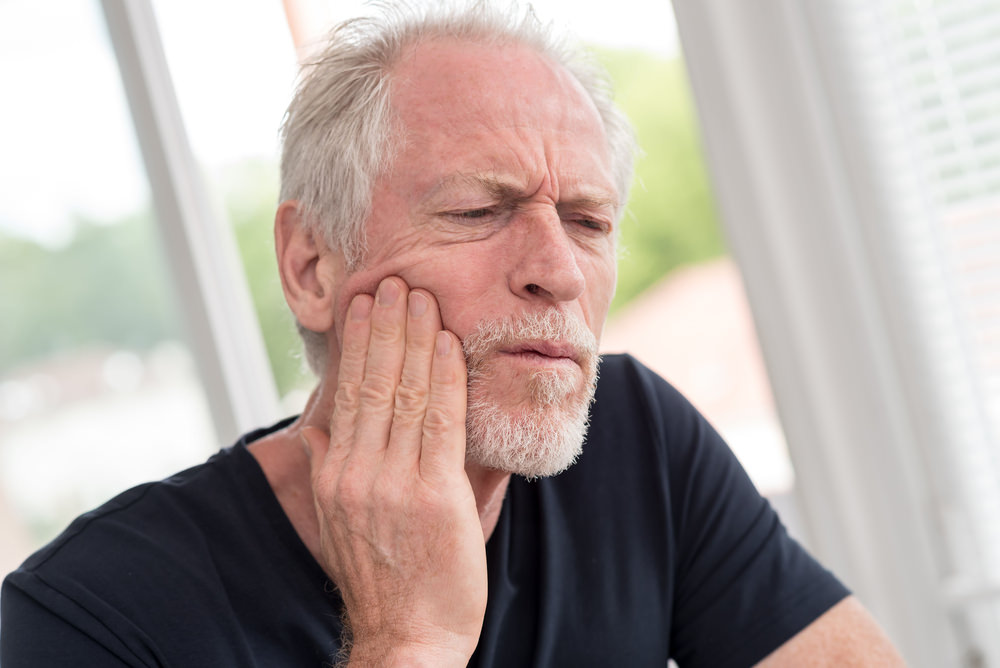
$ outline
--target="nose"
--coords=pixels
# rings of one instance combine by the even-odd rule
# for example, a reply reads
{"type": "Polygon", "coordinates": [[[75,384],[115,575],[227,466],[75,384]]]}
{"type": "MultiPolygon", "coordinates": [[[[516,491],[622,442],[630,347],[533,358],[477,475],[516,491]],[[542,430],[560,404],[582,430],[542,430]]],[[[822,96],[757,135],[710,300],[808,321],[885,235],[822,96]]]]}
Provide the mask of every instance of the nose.
{"type": "Polygon", "coordinates": [[[517,231],[512,240],[515,260],[508,276],[510,290],[523,299],[556,302],[573,301],[583,293],[586,283],[585,277],[579,266],[576,244],[569,236],[557,212],[549,210],[521,215],[515,226],[517,231]]]}

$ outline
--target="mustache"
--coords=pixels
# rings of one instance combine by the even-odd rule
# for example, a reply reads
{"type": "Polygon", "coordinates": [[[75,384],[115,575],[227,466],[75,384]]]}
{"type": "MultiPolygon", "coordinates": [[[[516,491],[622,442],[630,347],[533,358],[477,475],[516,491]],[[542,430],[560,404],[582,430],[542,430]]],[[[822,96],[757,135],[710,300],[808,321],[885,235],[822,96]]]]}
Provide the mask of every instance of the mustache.
{"type": "Polygon", "coordinates": [[[537,342],[554,342],[571,350],[573,358],[586,370],[596,363],[598,348],[596,337],[580,319],[557,309],[544,311],[530,312],[480,321],[473,332],[466,336],[462,343],[463,350],[470,373],[480,370],[490,356],[501,350],[537,342]]]}

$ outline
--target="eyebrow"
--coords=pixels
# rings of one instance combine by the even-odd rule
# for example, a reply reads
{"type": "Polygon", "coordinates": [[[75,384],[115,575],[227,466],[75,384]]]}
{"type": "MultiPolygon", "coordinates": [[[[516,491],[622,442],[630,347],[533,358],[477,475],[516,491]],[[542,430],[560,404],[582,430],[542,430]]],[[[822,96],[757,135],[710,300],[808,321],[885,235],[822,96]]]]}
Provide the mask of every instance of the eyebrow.
{"type": "MultiPolygon", "coordinates": [[[[428,194],[427,200],[435,198],[442,193],[456,187],[470,186],[486,192],[503,202],[515,201],[525,199],[523,192],[523,186],[511,179],[507,179],[488,173],[467,173],[463,172],[447,176],[434,186],[428,194]]],[[[595,190],[587,189],[592,190],[564,200],[560,200],[557,204],[617,209],[620,204],[618,198],[600,189],[595,190]]]]}

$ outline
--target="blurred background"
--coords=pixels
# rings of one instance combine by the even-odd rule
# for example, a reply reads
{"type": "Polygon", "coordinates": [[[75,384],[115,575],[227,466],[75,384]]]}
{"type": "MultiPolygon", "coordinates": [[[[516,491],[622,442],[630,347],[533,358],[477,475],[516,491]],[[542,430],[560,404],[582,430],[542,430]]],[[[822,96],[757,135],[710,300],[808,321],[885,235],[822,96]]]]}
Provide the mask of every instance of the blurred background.
{"type": "MultiPolygon", "coordinates": [[[[736,0],[621,0],[604,4],[533,1],[539,16],[571,27],[610,71],[618,102],[633,121],[643,150],[623,227],[618,290],[601,347],[630,352],[679,387],[717,427],[795,534],[848,582],[882,622],[914,666],[1000,666],[1000,206],[1000,7],[990,1],[836,0],[816,7],[770,0],[752,10],[736,0]]],[[[275,272],[271,229],[277,198],[277,129],[294,85],[297,62],[332,22],[364,12],[362,3],[315,0],[125,2],[0,0],[0,327],[0,573],[7,573],[79,514],[131,486],[199,463],[244,431],[299,411],[311,386],[275,272]]]]}

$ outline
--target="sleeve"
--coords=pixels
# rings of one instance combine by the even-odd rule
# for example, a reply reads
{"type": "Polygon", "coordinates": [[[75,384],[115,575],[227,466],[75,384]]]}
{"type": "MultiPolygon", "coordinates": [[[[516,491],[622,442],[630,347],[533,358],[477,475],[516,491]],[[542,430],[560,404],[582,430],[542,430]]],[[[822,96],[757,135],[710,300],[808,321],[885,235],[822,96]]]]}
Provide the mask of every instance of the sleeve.
{"type": "Polygon", "coordinates": [[[16,572],[5,580],[0,595],[0,664],[5,668],[23,668],[71,666],[92,666],[96,668],[144,665],[136,662],[123,660],[121,643],[84,611],[75,607],[55,591],[46,588],[28,574],[16,572]],[[23,588],[14,582],[15,577],[28,587],[23,588]]]}
{"type": "Polygon", "coordinates": [[[847,589],[789,536],[772,507],[757,491],[731,450],[703,417],[675,389],[641,366],[641,379],[659,405],[657,430],[661,435],[667,463],[673,537],[676,553],[674,563],[674,607],[671,634],[672,655],[681,668],[704,667],[718,668],[750,666],[759,661],[849,594],[847,589]]]}

